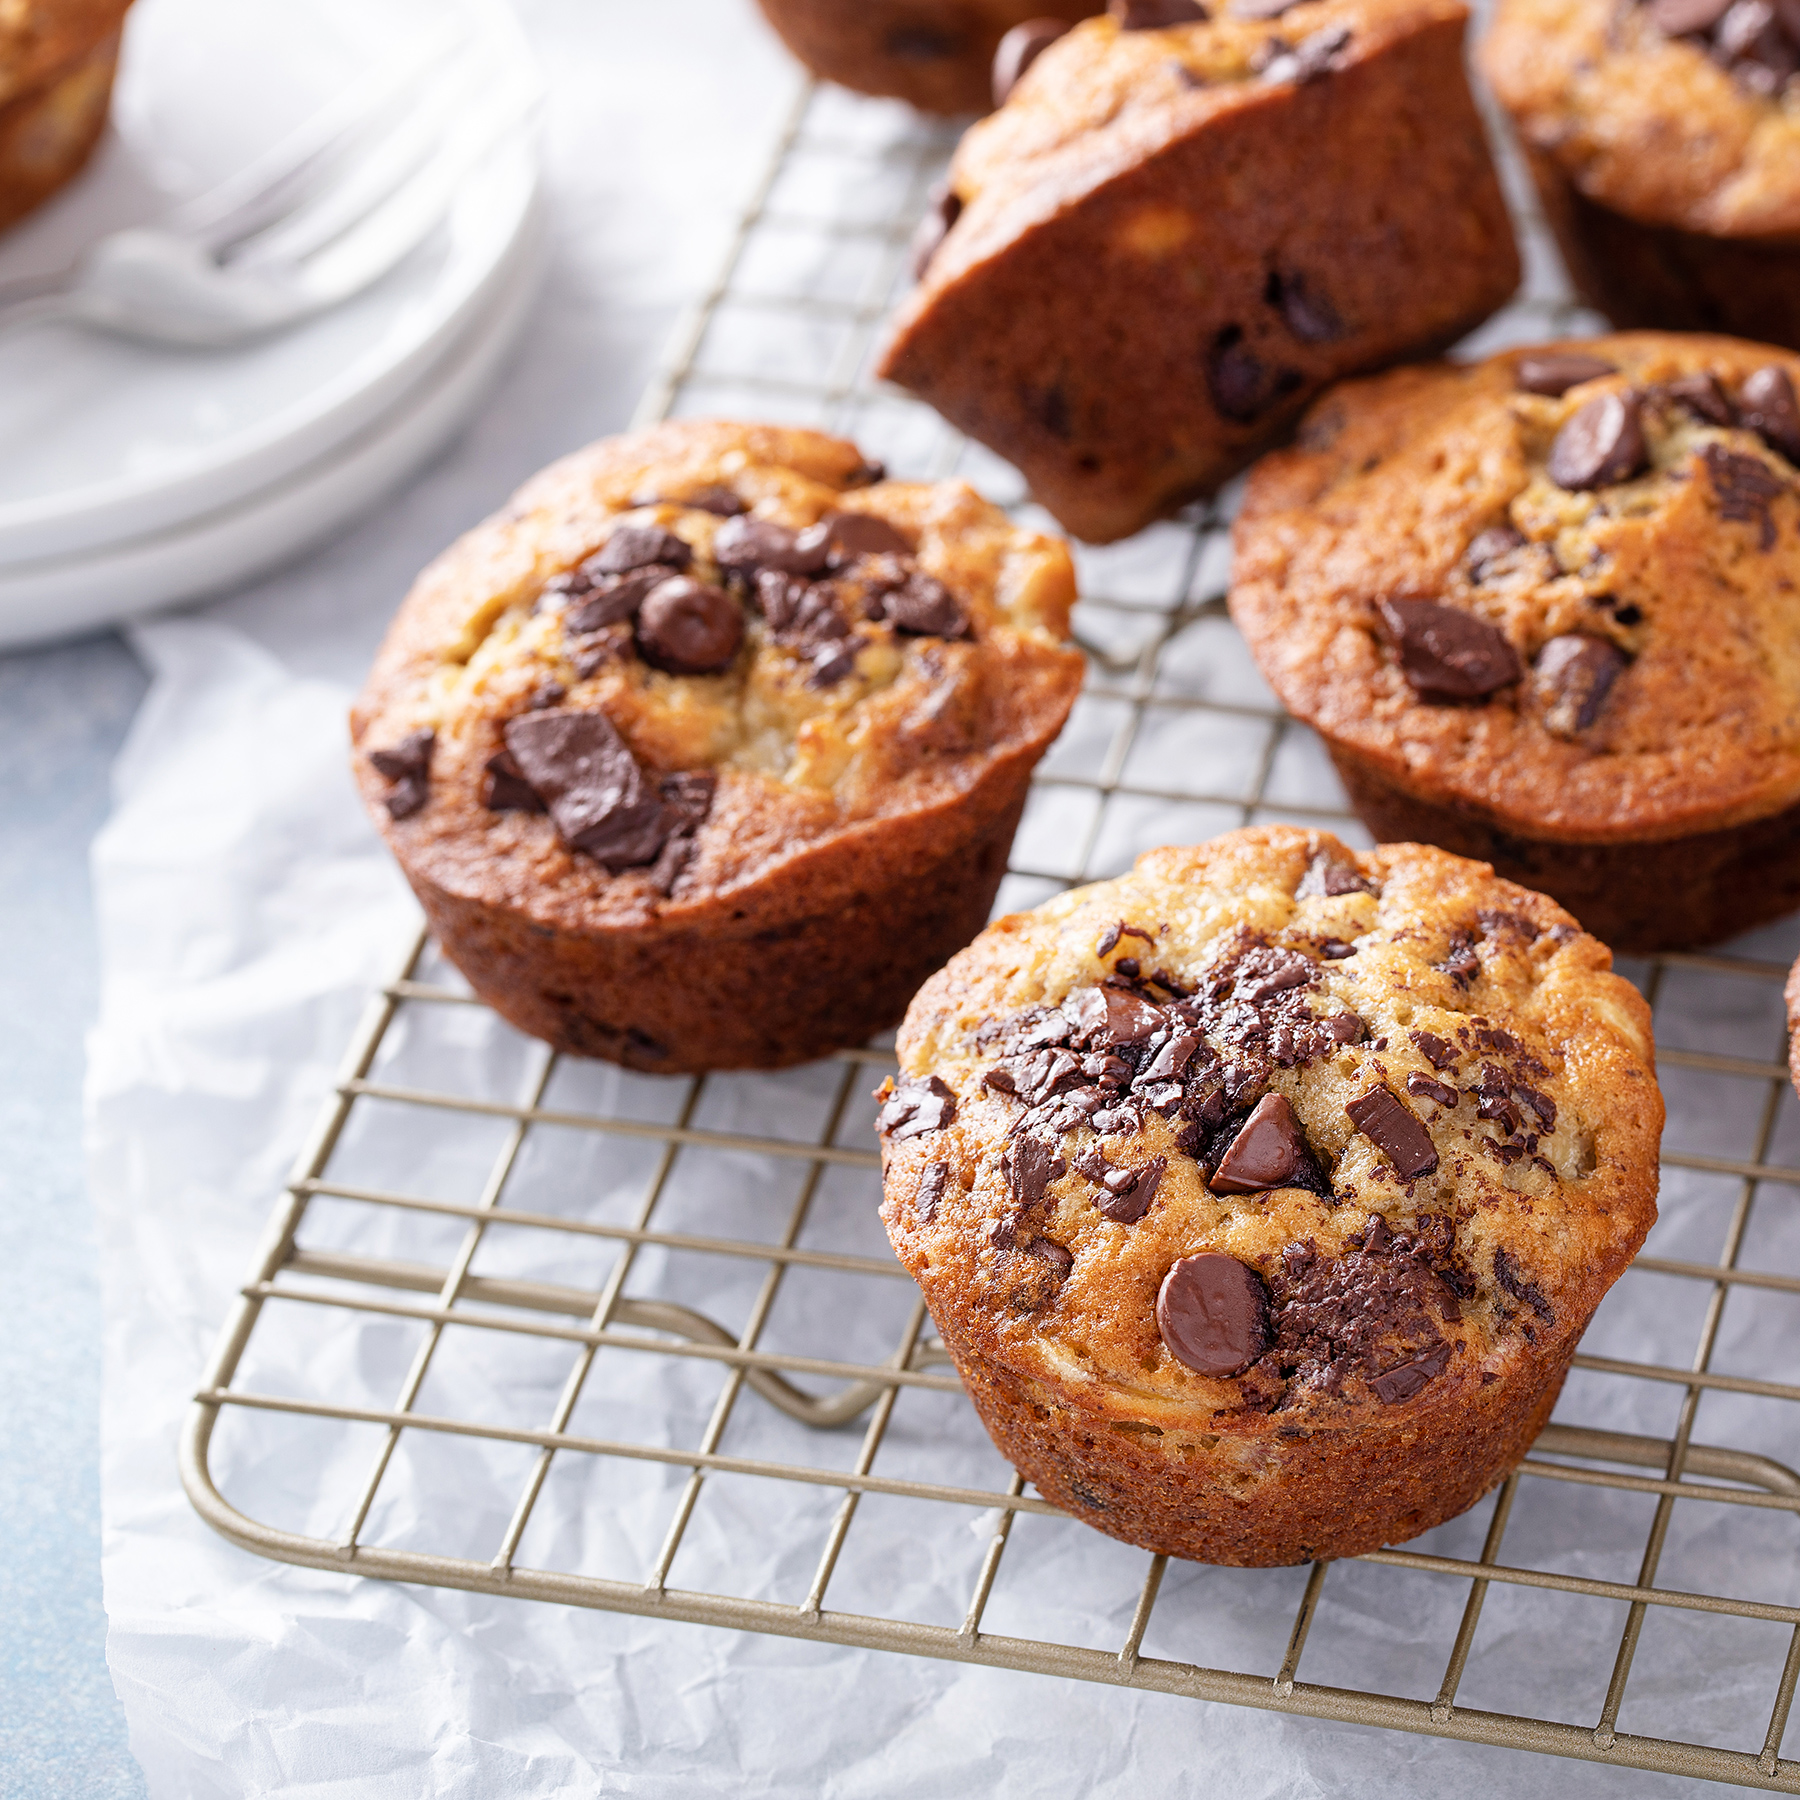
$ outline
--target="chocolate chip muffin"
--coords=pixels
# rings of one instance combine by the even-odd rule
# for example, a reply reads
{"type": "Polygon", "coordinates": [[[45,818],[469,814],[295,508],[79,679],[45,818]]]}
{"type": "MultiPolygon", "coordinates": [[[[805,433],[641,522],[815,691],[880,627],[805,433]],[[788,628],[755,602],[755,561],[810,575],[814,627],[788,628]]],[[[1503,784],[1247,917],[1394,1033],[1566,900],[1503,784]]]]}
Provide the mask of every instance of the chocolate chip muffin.
{"type": "Polygon", "coordinates": [[[1582,295],[1618,325],[1725,332],[1800,347],[1800,6],[1793,0],[1502,0],[1481,60],[1518,130],[1552,224],[1582,295]]]}
{"type": "Polygon", "coordinates": [[[1153,1550],[1204,1561],[1266,1566],[1351,1555],[1415,1535],[1470,1505],[1522,1456],[1549,1415],[1583,1328],[1654,1222],[1661,1105],[1646,1004],[1561,908],[1478,865],[1417,844],[1356,853],[1321,833],[1267,827],[1141,857],[1132,873],[997,922],[921,989],[899,1034],[900,1078],[883,1091],[884,1219],[995,1442],[1046,1496],[1102,1530],[1153,1550]]]}
{"type": "Polygon", "coordinates": [[[1040,52],[1001,109],[966,135],[920,249],[921,282],[900,308],[881,370],[1020,468],[1038,499],[1077,537],[1108,542],[1220,484],[1286,431],[1328,381],[1448,345],[1504,302],[1519,278],[1514,239],[1461,60],[1466,11],[1454,0],[1243,0],[1209,18],[1188,0],[1121,3],[1110,16],[1085,21],[1040,52]]]}
{"type": "Polygon", "coordinates": [[[1626,334],[1504,353],[1477,366],[1412,368],[1336,390],[1308,415],[1297,447],[1271,456],[1252,471],[1238,523],[1230,609],[1287,709],[1322,733],[1357,811],[1379,839],[1418,839],[1491,862],[1504,875],[1551,893],[1615,950],[1650,951],[1716,941],[1800,906],[1800,407],[1800,358],[1724,338],[1626,334]]]}
{"type": "Polygon", "coordinates": [[[779,1066],[858,1042],[897,1021],[916,986],[986,921],[1035,762],[1062,726],[1082,677],[1082,659],[1065,641],[1074,588],[1066,546],[1015,526],[965,485],[888,483],[849,443],[804,430],[685,420],[601,442],[550,467],[425,571],[400,610],[352,716],[357,780],[445,950],[484,1000],[522,1029],[566,1050],[657,1071],[779,1066]]]}
{"type": "Polygon", "coordinates": [[[0,228],[16,221],[72,179],[86,163],[105,126],[123,19],[130,0],[9,0],[0,6],[0,228]]]}
{"type": "MultiPolygon", "coordinates": [[[[900,98],[925,111],[947,114],[982,112],[990,105],[991,74],[1002,39],[1021,26],[1044,27],[1052,36],[1072,22],[1102,9],[1088,0],[757,0],[763,14],[796,57],[818,75],[863,93],[900,98]]],[[[1017,59],[1023,42],[1014,37],[1005,67],[1017,59]]]]}

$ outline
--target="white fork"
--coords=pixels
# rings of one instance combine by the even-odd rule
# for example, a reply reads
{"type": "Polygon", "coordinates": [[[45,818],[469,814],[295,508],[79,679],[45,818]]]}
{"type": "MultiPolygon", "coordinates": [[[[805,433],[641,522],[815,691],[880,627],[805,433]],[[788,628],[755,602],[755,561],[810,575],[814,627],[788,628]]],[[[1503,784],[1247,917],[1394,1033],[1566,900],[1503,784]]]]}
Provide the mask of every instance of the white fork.
{"type": "Polygon", "coordinates": [[[460,40],[443,39],[401,71],[363,84],[230,180],[173,213],[160,226],[123,229],[96,242],[67,272],[0,285],[0,330],[48,320],[74,322],[142,341],[193,348],[225,347],[285,328],[342,303],[385,274],[426,237],[448,210],[463,182],[536,105],[540,87],[516,57],[496,76],[493,60],[460,40]]]}

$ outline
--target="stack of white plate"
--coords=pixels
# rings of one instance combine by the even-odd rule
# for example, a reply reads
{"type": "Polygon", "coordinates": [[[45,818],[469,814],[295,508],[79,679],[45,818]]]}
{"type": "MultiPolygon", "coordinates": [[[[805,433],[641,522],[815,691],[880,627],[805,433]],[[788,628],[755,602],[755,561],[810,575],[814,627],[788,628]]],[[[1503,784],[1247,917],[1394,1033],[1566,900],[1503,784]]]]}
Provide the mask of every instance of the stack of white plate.
{"type": "MultiPolygon", "coordinates": [[[[371,289],[332,312],[272,338],[218,352],[153,348],[72,326],[39,324],[0,334],[0,646],[57,638],[234,586],[328,536],[419,468],[470,415],[522,322],[540,269],[535,148],[524,127],[490,153],[431,237],[371,289]]],[[[138,0],[130,19],[110,135],[86,174],[37,214],[0,237],[0,280],[61,268],[106,231],[148,222],[233,173],[383,60],[400,60],[460,9],[498,71],[529,55],[499,0],[138,0]]]]}

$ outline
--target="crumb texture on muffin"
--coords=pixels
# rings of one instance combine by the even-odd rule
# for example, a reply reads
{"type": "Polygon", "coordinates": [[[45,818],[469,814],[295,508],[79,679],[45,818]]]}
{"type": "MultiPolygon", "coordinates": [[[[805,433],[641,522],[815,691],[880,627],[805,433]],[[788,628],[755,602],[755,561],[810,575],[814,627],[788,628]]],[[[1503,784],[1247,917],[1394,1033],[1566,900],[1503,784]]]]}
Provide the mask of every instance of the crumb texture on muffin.
{"type": "Polygon", "coordinates": [[[1411,844],[1356,854],[1328,835],[1272,826],[1142,857],[1131,874],[998,922],[921,990],[899,1038],[901,1072],[884,1105],[885,1222],[1002,1445],[1037,1480],[1103,1528],[1162,1549],[1224,1561],[1289,1561],[1401,1537],[1472,1502],[1542,1424],[1580,1332],[1653,1223],[1661,1113],[1646,1005],[1560,907],[1461,858],[1411,844]],[[1374,1470],[1390,1454],[1414,1458],[1412,1470],[1374,1470]]]}

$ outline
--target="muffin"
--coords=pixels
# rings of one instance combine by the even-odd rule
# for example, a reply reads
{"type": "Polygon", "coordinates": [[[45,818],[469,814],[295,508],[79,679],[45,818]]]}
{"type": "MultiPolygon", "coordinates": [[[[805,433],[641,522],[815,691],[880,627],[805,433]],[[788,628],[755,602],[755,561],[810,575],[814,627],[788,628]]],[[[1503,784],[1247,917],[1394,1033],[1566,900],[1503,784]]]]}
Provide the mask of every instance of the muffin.
{"type": "Polygon", "coordinates": [[[1332,379],[1446,346],[1501,305],[1520,273],[1512,232],[1461,60],[1466,11],[1456,0],[1239,0],[1239,11],[1168,26],[1169,5],[1134,7],[1080,24],[1040,53],[1000,110],[965,135],[920,255],[921,281],[900,308],[880,371],[1019,467],[1038,499],[1078,538],[1110,542],[1220,484],[1288,430],[1309,399],[1332,379]]]}
{"type": "Polygon", "coordinates": [[[793,54],[818,75],[866,94],[897,97],[929,112],[951,114],[986,111],[990,104],[991,72],[1002,38],[1026,23],[1057,28],[1103,9],[1084,0],[757,0],[762,13],[793,54]]]}
{"type": "Polygon", "coordinates": [[[1561,908],[1471,862],[1414,844],[1354,853],[1330,836],[1277,826],[1145,854],[1130,874],[998,921],[921,989],[899,1037],[900,1077],[883,1092],[884,1220],[995,1443],[1047,1497],[1103,1531],[1163,1554],[1252,1567],[1342,1557],[1408,1538],[1468,1507],[1518,1461],[1549,1416],[1583,1328],[1654,1222],[1661,1118],[1647,1006],[1561,908]]]}
{"type": "Polygon", "coordinates": [[[1415,838],[1491,862],[1503,875],[1551,893],[1614,949],[1645,952],[1716,941],[1800,906],[1800,436],[1800,357],[1724,338],[1645,333],[1512,350],[1474,366],[1407,369],[1335,390],[1305,420],[1297,447],[1270,456],[1251,473],[1236,531],[1231,611],[1284,706],[1323,735],[1356,810],[1378,839],[1415,838]]]}
{"type": "Polygon", "coordinates": [[[661,1072],[782,1065],[855,1043],[896,1022],[919,983],[984,924],[1036,763],[1062,725],[1082,679],[1082,659],[1065,641],[1074,588],[1066,546],[1015,526],[965,485],[889,483],[849,443],[805,430],[684,420],[601,442],[548,468],[426,570],[400,609],[352,716],[357,781],[443,947],[481,997],[514,1024],[564,1050],[661,1072]]]}
{"type": "Polygon", "coordinates": [[[1617,325],[1725,332],[1800,347],[1800,10],[1786,0],[1504,0],[1481,60],[1518,130],[1551,223],[1582,295],[1617,325]]]}
{"type": "Polygon", "coordinates": [[[16,0],[0,7],[0,228],[14,222],[72,179],[84,165],[104,130],[127,0],[16,0]]]}

